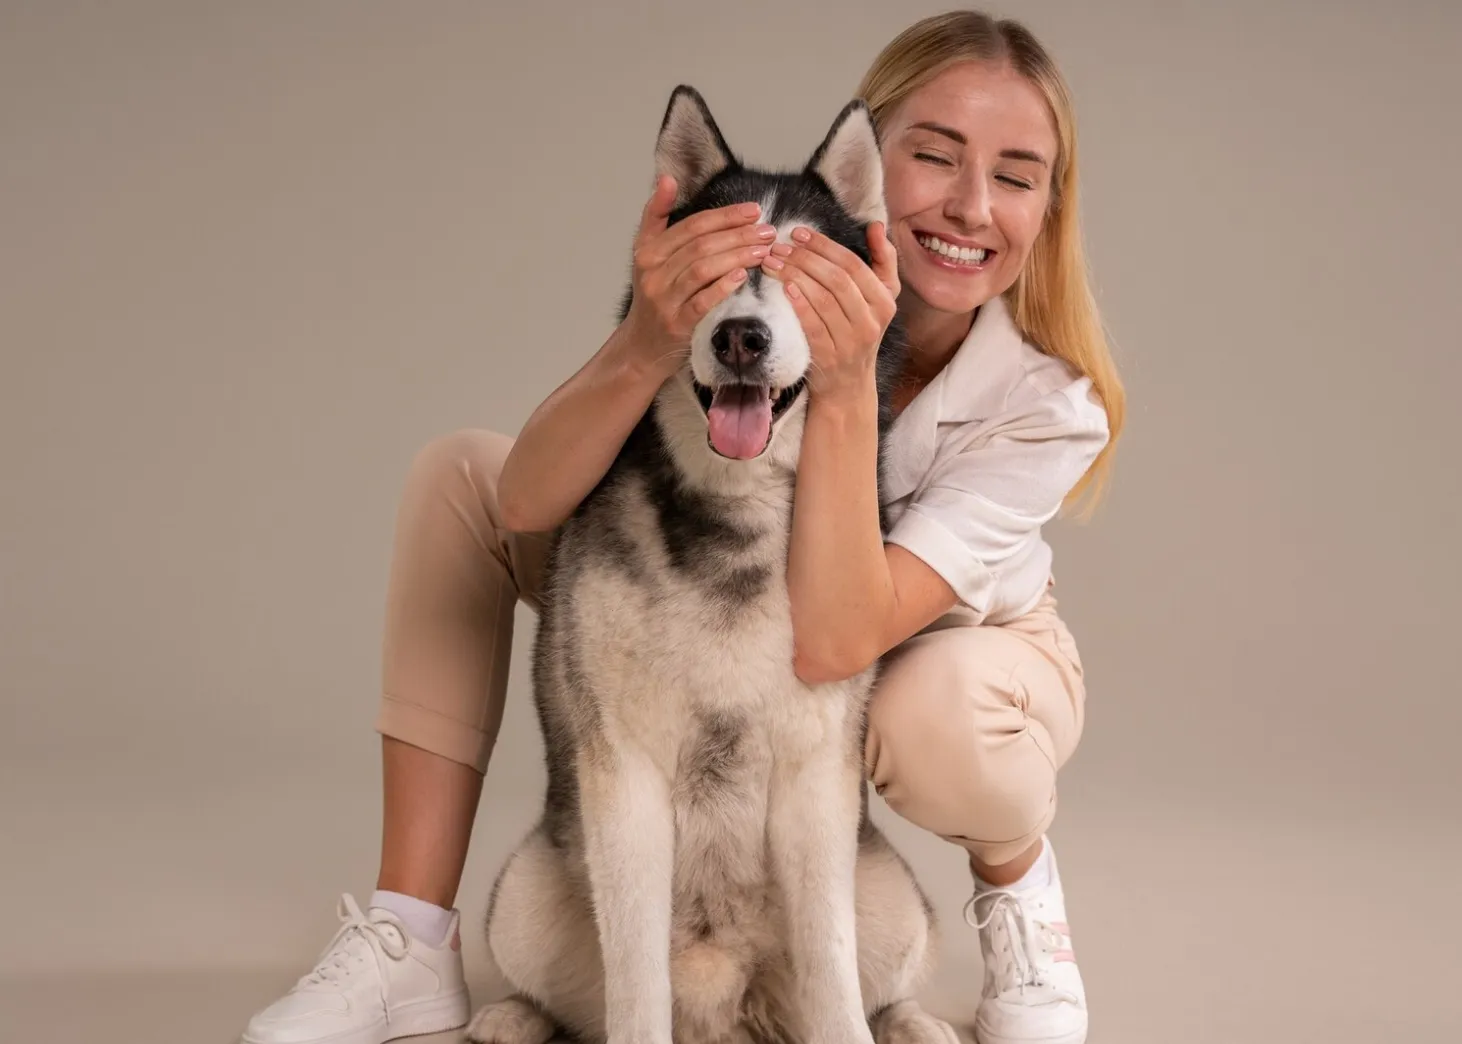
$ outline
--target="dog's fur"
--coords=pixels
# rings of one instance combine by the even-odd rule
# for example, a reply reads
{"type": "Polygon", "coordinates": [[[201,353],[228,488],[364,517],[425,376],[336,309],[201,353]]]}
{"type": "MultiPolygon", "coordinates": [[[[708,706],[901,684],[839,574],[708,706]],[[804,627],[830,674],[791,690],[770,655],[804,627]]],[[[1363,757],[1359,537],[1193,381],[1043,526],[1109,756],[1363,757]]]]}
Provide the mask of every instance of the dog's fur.
{"type": "MultiPolygon", "coordinates": [[[[477,1012],[467,1038],[486,1044],[541,1044],[554,1034],[610,1044],[950,1044],[951,1028],[922,1011],[912,997],[930,965],[935,926],[932,909],[908,867],[869,818],[864,762],[865,708],[876,666],[844,681],[810,686],[796,678],[785,565],[810,357],[807,341],[779,282],[754,268],[748,281],[697,325],[688,362],[662,389],[605,476],[559,531],[549,557],[534,659],[535,698],[547,755],[548,783],[543,818],[501,870],[488,907],[490,951],[515,993],[477,1012]],[[753,459],[728,459],[713,449],[707,431],[711,388],[752,380],[782,390],[768,446],[753,459]],[[769,336],[762,357],[730,367],[712,346],[722,322],[759,318],[769,336]]],[[[681,86],[670,97],[656,147],[657,170],[675,175],[680,188],[672,223],[707,208],[756,199],[784,242],[799,222],[819,229],[867,261],[866,224],[884,217],[879,143],[863,103],[849,103],[802,170],[775,172],[748,167],[732,153],[698,92],[681,86]]],[[[891,419],[887,396],[904,352],[902,328],[894,321],[878,355],[880,437],[891,419]]]]}

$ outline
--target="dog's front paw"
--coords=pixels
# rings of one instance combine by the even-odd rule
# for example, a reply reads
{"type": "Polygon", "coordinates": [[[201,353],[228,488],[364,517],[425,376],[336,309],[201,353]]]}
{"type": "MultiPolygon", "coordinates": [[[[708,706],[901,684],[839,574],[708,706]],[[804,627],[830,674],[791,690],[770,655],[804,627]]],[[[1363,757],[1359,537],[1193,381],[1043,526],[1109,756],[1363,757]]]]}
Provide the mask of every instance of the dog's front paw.
{"type": "Polygon", "coordinates": [[[925,1011],[914,1000],[903,1000],[884,1009],[873,1021],[873,1033],[877,1044],[961,1044],[959,1036],[952,1026],[925,1011]]]}
{"type": "Polygon", "coordinates": [[[554,1036],[555,1027],[552,1021],[527,999],[516,995],[480,1008],[465,1030],[465,1039],[475,1044],[544,1044],[554,1036]]]}

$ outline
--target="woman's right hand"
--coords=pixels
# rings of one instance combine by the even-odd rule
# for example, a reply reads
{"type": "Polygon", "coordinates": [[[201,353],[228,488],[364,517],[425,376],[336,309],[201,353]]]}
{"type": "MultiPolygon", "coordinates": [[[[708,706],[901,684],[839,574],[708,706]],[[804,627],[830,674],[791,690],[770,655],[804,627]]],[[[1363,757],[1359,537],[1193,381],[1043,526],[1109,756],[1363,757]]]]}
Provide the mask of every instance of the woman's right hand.
{"type": "Polygon", "coordinates": [[[748,268],[757,267],[768,254],[776,233],[773,226],[755,223],[760,215],[759,203],[740,203],[698,213],[669,226],[668,221],[677,192],[674,178],[662,175],[644,209],[633,249],[632,304],[620,329],[634,358],[667,378],[682,364],[695,325],[715,306],[730,296],[746,278],[748,268]]]}

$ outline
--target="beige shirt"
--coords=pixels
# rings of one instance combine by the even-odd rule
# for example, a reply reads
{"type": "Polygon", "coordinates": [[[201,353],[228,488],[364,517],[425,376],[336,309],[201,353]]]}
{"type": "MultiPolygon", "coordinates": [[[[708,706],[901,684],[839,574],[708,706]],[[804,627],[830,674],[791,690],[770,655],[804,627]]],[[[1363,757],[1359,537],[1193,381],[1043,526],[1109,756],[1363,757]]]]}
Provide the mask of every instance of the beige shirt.
{"type": "Polygon", "coordinates": [[[899,414],[889,434],[887,484],[882,494],[891,528],[887,541],[904,547],[937,571],[982,622],[1001,623],[1020,615],[1036,604],[1051,578],[1052,551],[1041,532],[1109,439],[1108,420],[1088,378],[1076,375],[1067,364],[1026,343],[1015,326],[1003,297],[983,305],[971,330],[947,365],[899,414]]]}

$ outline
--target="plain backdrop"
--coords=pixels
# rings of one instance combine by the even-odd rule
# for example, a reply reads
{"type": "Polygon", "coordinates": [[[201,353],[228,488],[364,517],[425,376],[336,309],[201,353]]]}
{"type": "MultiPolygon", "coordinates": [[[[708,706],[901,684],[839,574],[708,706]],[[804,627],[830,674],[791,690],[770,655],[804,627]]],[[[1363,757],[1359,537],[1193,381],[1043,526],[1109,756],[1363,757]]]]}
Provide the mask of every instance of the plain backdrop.
{"type": "MultiPolygon", "coordinates": [[[[552,3],[4,3],[0,17],[0,889],[0,1038],[71,1040],[100,1027],[114,1040],[231,1040],[249,1016],[307,968],[332,931],[338,892],[370,893],[379,845],[378,647],[394,510],[408,460],[431,437],[468,425],[511,432],[608,334],[650,174],[652,140],[671,87],[700,87],[733,145],[757,161],[802,163],[885,40],[938,5],[924,2],[552,3]]],[[[1131,397],[1112,495],[1093,523],[1051,526],[1060,599],[1089,669],[1089,728],[1063,778],[1056,839],[1093,1013],[1092,1042],[1462,1040],[1456,875],[1462,853],[1459,452],[1462,15],[1456,2],[1007,2],[991,9],[1024,18],[1058,56],[1078,99],[1086,234],[1096,286],[1131,397]]],[[[537,810],[543,771],[525,671],[516,671],[461,896],[471,976],[487,975],[478,922],[493,872],[537,810]]],[[[969,885],[960,853],[878,810],[936,898],[949,935],[933,994],[963,1012],[978,998],[978,943],[959,918],[969,885]]],[[[534,616],[521,610],[515,663],[525,663],[534,616]]]]}

